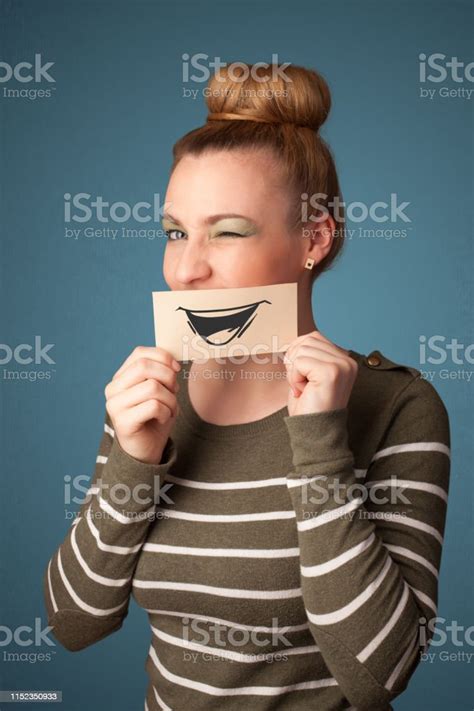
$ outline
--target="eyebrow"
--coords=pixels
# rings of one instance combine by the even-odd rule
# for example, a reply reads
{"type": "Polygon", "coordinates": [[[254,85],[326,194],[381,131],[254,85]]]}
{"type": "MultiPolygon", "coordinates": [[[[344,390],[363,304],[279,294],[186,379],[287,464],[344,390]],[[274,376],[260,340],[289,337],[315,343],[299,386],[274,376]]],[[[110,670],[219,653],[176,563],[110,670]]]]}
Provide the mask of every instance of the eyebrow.
{"type": "MultiPolygon", "coordinates": [[[[243,219],[255,224],[253,220],[249,217],[240,214],[234,213],[226,213],[224,214],[218,214],[207,217],[204,221],[207,224],[213,224],[223,219],[234,218],[238,218],[243,219]]],[[[167,219],[176,224],[181,225],[181,223],[169,213],[163,213],[163,219],[167,219]]]]}

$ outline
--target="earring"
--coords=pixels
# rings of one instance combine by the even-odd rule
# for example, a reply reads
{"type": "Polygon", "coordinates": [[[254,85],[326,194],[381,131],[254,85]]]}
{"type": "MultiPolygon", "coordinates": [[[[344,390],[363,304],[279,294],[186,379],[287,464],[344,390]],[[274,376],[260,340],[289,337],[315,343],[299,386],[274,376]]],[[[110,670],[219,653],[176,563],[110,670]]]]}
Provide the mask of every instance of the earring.
{"type": "Polygon", "coordinates": [[[313,258],[308,258],[305,265],[305,268],[310,269],[312,269],[315,261],[313,258]]]}

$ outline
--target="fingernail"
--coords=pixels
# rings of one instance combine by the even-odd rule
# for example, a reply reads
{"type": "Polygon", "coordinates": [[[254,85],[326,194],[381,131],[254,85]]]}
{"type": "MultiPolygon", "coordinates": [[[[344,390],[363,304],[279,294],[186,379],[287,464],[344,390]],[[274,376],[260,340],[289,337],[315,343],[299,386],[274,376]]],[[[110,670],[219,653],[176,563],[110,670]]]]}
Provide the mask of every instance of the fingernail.
{"type": "Polygon", "coordinates": [[[173,361],[173,367],[176,372],[179,372],[181,370],[181,366],[178,361],[174,360],[173,361]]]}

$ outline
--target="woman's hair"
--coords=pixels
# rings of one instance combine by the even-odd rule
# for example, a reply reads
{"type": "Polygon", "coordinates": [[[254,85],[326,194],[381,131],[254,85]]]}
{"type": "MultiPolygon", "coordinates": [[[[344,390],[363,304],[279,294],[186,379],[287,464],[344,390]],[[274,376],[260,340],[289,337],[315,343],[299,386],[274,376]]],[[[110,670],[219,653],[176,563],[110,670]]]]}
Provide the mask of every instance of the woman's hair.
{"type": "Polygon", "coordinates": [[[329,114],[331,103],[330,89],[324,79],[317,71],[294,65],[268,65],[261,73],[258,66],[238,62],[225,67],[209,80],[206,101],[209,113],[207,123],[187,133],[174,144],[172,171],[186,154],[199,155],[207,151],[261,149],[268,151],[280,164],[289,192],[291,203],[288,227],[292,230],[305,225],[309,229],[318,227],[317,221],[308,221],[311,214],[320,219],[324,213],[332,215],[336,223],[336,230],[330,251],[322,261],[313,268],[313,279],[331,267],[342,248],[344,236],[344,221],[343,204],[334,159],[328,146],[318,132],[329,114]]]}

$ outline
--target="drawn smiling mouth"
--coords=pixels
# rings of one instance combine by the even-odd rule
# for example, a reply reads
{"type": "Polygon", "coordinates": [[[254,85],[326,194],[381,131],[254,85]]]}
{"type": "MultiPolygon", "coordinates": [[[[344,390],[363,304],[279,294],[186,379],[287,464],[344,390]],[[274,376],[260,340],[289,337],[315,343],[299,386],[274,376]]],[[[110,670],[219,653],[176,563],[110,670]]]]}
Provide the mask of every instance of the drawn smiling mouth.
{"type": "Polygon", "coordinates": [[[195,310],[179,307],[175,310],[185,310],[188,320],[188,324],[194,333],[202,337],[205,342],[211,345],[226,345],[234,339],[239,337],[245,332],[256,317],[256,311],[259,305],[263,303],[271,304],[271,302],[265,299],[264,300],[242,306],[224,309],[217,309],[195,310]],[[209,340],[212,336],[213,340],[209,340]]]}

